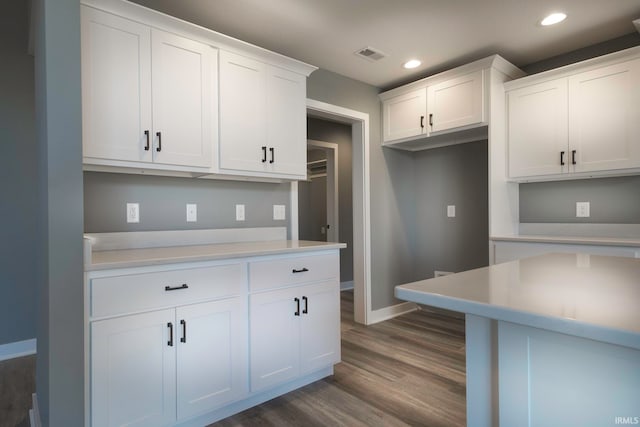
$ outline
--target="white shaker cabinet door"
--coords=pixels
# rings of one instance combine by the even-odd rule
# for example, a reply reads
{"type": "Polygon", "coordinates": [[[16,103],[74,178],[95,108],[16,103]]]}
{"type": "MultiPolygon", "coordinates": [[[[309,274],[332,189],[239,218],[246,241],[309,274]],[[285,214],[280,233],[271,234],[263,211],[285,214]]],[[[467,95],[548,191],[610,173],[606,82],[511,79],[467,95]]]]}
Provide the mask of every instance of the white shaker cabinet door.
{"type": "Polygon", "coordinates": [[[429,132],[434,133],[484,122],[483,71],[479,71],[458,77],[429,87],[427,92],[429,132]]]}
{"type": "Polygon", "coordinates": [[[295,378],[300,374],[300,297],[298,288],[293,288],[254,294],[250,296],[250,354],[251,388],[252,392],[268,388],[295,378]]]}
{"type": "Polygon", "coordinates": [[[152,151],[147,142],[152,130],[151,103],[151,31],[150,27],[84,6],[81,9],[82,88],[83,120],[83,157],[143,162],[152,162],[152,151]]]}
{"type": "Polygon", "coordinates": [[[268,161],[274,173],[306,177],[306,77],[274,66],[268,66],[267,85],[267,142],[269,153],[268,161]]]}
{"type": "Polygon", "coordinates": [[[225,169],[260,172],[269,170],[267,141],[266,104],[266,64],[243,56],[220,50],[220,120],[219,163],[221,169],[225,169]]]}
{"type": "Polygon", "coordinates": [[[330,366],[340,361],[340,314],[339,309],[340,305],[339,286],[336,280],[300,288],[302,309],[301,320],[301,369],[302,373],[312,372],[325,367],[330,366]]]}
{"type": "Polygon", "coordinates": [[[507,127],[509,174],[511,178],[554,174],[560,174],[567,171],[570,158],[568,151],[567,85],[567,79],[559,79],[517,89],[507,92],[507,127]]]}
{"type": "Polygon", "coordinates": [[[383,138],[385,142],[423,135],[427,136],[426,108],[427,110],[427,88],[421,88],[383,101],[383,138]]]}
{"type": "Polygon", "coordinates": [[[184,419],[222,406],[227,403],[241,398],[248,393],[247,382],[248,369],[247,350],[247,304],[245,298],[238,297],[222,300],[180,307],[176,308],[177,336],[177,402],[178,419],[184,419]]]}
{"type": "Polygon", "coordinates": [[[211,165],[212,134],[212,107],[213,97],[212,66],[215,67],[215,50],[207,45],[170,33],[153,29],[152,36],[153,75],[153,121],[154,125],[153,146],[154,161],[157,163],[188,166],[207,167],[211,165]]]}
{"type": "Polygon", "coordinates": [[[176,349],[174,309],[165,310],[93,322],[91,326],[91,393],[92,427],[115,426],[157,427],[174,424],[176,417],[176,390],[175,377],[176,349]]]}
{"type": "Polygon", "coordinates": [[[575,172],[583,172],[640,167],[640,145],[639,141],[640,129],[640,60],[634,60],[578,74],[569,78],[569,128],[571,157],[576,159],[573,165],[575,172]]]}

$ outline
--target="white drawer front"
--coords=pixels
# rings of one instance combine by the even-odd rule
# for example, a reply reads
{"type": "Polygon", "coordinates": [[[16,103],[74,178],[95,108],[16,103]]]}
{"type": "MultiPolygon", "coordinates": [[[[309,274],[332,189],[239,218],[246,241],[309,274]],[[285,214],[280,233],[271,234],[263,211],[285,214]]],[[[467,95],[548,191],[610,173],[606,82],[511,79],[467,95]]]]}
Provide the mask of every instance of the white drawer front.
{"type": "Polygon", "coordinates": [[[249,262],[249,282],[251,291],[256,291],[330,279],[339,277],[339,259],[337,251],[336,253],[291,257],[285,257],[260,261],[249,262]]]}
{"type": "Polygon", "coordinates": [[[128,313],[157,308],[181,305],[204,300],[229,296],[239,294],[243,288],[243,264],[238,263],[224,265],[182,270],[177,270],[92,279],[90,287],[91,309],[91,317],[101,317],[128,313]]]}

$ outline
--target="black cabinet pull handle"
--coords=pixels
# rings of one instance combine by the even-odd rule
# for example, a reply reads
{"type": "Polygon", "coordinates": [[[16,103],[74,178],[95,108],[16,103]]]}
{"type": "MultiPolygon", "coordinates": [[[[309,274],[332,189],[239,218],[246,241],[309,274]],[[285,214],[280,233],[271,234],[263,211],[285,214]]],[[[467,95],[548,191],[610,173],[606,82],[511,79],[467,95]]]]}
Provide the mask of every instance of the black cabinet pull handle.
{"type": "Polygon", "coordinates": [[[173,324],[170,322],[166,324],[169,329],[169,337],[168,346],[173,346],[173,324]]]}
{"type": "Polygon", "coordinates": [[[156,136],[158,137],[158,145],[156,149],[157,152],[160,152],[162,147],[161,146],[161,132],[156,132],[156,136]]]}
{"type": "Polygon", "coordinates": [[[145,151],[149,151],[150,147],[150,134],[149,130],[145,130],[144,133],[146,137],[146,144],[144,148],[145,151]]]}
{"type": "Polygon", "coordinates": [[[173,287],[169,286],[165,286],[165,291],[172,291],[184,289],[188,289],[188,285],[186,283],[179,286],[173,287]]]}
{"type": "Polygon", "coordinates": [[[565,164],[564,160],[564,156],[565,152],[563,151],[561,151],[560,154],[560,162],[561,166],[564,166],[565,164]]]}
{"type": "Polygon", "coordinates": [[[433,113],[429,114],[429,124],[432,129],[433,127],[433,113]]]}
{"type": "Polygon", "coordinates": [[[420,118],[420,126],[423,130],[424,128],[424,115],[421,115],[420,118]]]}
{"type": "Polygon", "coordinates": [[[297,270],[298,269],[294,269],[293,268],[292,273],[301,273],[310,271],[306,268],[304,268],[297,270]]]}
{"type": "Polygon", "coordinates": [[[186,343],[186,321],[183,319],[179,321],[182,327],[182,337],[179,342],[186,343]]]}
{"type": "Polygon", "coordinates": [[[304,314],[308,314],[308,298],[305,296],[303,296],[302,299],[304,302],[304,308],[302,312],[304,314]]]}
{"type": "Polygon", "coordinates": [[[575,165],[576,165],[576,160],[575,158],[576,154],[576,150],[572,150],[572,164],[575,165]]]}
{"type": "Polygon", "coordinates": [[[261,147],[263,156],[262,159],[262,163],[266,163],[267,159],[267,147],[265,146],[263,146],[261,147]]]}
{"type": "Polygon", "coordinates": [[[269,149],[271,157],[271,158],[269,163],[273,164],[274,162],[274,155],[275,149],[272,147],[270,147],[269,149]]]}
{"type": "Polygon", "coordinates": [[[297,307],[295,312],[294,313],[295,316],[300,316],[300,299],[296,297],[294,300],[296,303],[296,307],[297,307]]]}

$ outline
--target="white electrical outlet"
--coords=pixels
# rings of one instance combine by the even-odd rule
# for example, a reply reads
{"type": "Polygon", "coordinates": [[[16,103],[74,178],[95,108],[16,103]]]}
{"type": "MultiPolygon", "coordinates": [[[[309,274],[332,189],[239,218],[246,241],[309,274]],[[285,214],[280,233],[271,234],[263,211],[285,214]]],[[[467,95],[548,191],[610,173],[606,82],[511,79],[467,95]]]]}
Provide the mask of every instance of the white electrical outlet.
{"type": "Polygon", "coordinates": [[[276,220],[284,220],[286,219],[285,206],[286,205],[273,205],[273,219],[276,220]]]}
{"type": "Polygon", "coordinates": [[[236,212],[236,221],[245,221],[245,205],[241,204],[237,204],[236,206],[235,204],[236,212]]]}
{"type": "Polygon", "coordinates": [[[126,206],[126,217],[127,223],[138,223],[140,222],[139,213],[140,213],[139,208],[139,204],[137,203],[127,203],[126,206]]]}
{"type": "Polygon", "coordinates": [[[590,202],[576,202],[576,217],[590,217],[590,202]]]}
{"type": "Polygon", "coordinates": [[[186,221],[189,222],[197,222],[197,204],[186,204],[186,221]]]}
{"type": "Polygon", "coordinates": [[[455,207],[455,205],[448,205],[447,208],[447,217],[452,218],[456,216],[455,207]]]}

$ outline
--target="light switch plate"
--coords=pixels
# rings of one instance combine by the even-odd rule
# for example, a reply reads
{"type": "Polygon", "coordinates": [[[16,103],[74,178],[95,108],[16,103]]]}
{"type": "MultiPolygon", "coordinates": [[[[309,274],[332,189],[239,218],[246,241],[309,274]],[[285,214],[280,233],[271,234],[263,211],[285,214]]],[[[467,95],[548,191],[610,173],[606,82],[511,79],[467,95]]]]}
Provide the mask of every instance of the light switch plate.
{"type": "Polygon", "coordinates": [[[189,222],[197,222],[197,204],[187,204],[186,207],[186,221],[189,222]]]}
{"type": "Polygon", "coordinates": [[[285,206],[286,205],[273,205],[273,219],[276,220],[284,220],[286,219],[285,206]]]}
{"type": "Polygon", "coordinates": [[[455,205],[448,205],[447,208],[447,217],[452,218],[456,216],[455,209],[455,205]]]}
{"type": "Polygon", "coordinates": [[[243,204],[237,204],[236,206],[235,204],[236,212],[236,221],[245,221],[245,205],[243,204]]]}
{"type": "Polygon", "coordinates": [[[576,202],[576,217],[590,217],[590,202],[576,202]]]}
{"type": "Polygon", "coordinates": [[[139,213],[140,213],[139,207],[139,203],[127,203],[126,206],[126,217],[127,223],[139,223],[140,221],[139,213]]]}

